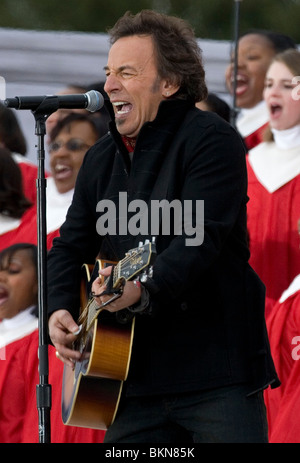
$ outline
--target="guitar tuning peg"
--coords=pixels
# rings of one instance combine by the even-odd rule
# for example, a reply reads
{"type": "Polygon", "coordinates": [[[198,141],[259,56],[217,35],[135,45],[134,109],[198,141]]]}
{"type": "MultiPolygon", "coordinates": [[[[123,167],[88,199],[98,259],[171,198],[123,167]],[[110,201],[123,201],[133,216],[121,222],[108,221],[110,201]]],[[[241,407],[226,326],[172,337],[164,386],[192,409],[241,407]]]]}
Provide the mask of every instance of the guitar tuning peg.
{"type": "Polygon", "coordinates": [[[152,244],[155,244],[156,240],[156,238],[154,235],[152,238],[152,244]]]}
{"type": "Polygon", "coordinates": [[[153,266],[150,266],[149,268],[148,275],[151,279],[153,276],[153,266]]]}
{"type": "Polygon", "coordinates": [[[146,239],[144,244],[146,245],[150,243],[149,239],[146,239]]]}
{"type": "Polygon", "coordinates": [[[140,241],[138,245],[138,247],[142,247],[143,246],[143,242],[140,241]]]}
{"type": "Polygon", "coordinates": [[[146,272],[144,271],[140,277],[140,281],[141,283],[145,283],[147,280],[148,276],[146,272]]]}

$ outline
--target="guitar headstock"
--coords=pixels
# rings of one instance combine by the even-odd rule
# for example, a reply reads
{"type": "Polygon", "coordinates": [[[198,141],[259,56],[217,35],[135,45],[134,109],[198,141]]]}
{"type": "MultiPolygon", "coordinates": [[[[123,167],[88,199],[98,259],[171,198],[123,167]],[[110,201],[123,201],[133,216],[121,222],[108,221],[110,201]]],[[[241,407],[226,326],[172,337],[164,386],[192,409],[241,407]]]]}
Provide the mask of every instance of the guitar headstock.
{"type": "Polygon", "coordinates": [[[132,249],[126,253],[125,258],[120,261],[116,267],[117,274],[116,277],[118,278],[122,277],[128,280],[134,279],[143,272],[142,278],[147,276],[151,276],[152,270],[152,265],[156,255],[155,239],[153,239],[151,243],[148,239],[143,243],[141,242],[137,248],[132,249]]]}

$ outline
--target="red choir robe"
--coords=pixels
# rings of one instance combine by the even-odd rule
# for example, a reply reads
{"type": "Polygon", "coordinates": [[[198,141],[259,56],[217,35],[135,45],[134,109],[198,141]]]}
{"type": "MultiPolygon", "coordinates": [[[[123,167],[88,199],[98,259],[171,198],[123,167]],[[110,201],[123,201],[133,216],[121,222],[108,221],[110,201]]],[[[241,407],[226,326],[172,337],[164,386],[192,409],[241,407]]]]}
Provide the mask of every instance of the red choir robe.
{"type": "Polygon", "coordinates": [[[266,105],[264,101],[262,101],[253,108],[249,109],[242,109],[239,114],[236,121],[236,125],[239,132],[243,138],[248,149],[249,150],[253,148],[263,141],[263,134],[265,130],[268,125],[269,118],[269,114],[266,105]]]}
{"type": "MultiPolygon", "coordinates": [[[[36,202],[37,196],[37,192],[36,181],[38,177],[38,167],[24,156],[13,152],[13,157],[20,169],[22,174],[24,194],[34,205],[36,202]]],[[[46,171],[45,176],[48,177],[48,173],[46,171]]]]}
{"type": "MultiPolygon", "coordinates": [[[[36,386],[39,382],[38,367],[38,358],[37,354],[39,342],[38,337],[37,321],[35,317],[30,319],[26,311],[13,318],[27,317],[22,324],[12,319],[8,323],[12,329],[6,330],[1,325],[6,325],[7,319],[0,325],[0,343],[2,342],[0,352],[0,443],[39,443],[38,420],[38,412],[36,398],[36,386]]],[[[49,381],[52,389],[51,426],[51,443],[102,443],[105,433],[101,430],[95,430],[64,425],[61,418],[61,385],[63,369],[63,363],[56,358],[54,346],[49,346],[49,381]]]]}
{"type": "MultiPolygon", "coordinates": [[[[36,204],[24,213],[23,217],[18,222],[14,219],[8,219],[0,216],[0,250],[5,248],[13,244],[21,242],[26,242],[34,244],[37,244],[37,227],[36,204]],[[4,224],[5,218],[8,222],[8,225],[4,224]]],[[[64,221],[73,196],[73,189],[61,195],[57,190],[53,178],[49,177],[47,180],[47,188],[46,193],[47,197],[46,210],[47,234],[47,247],[48,251],[52,247],[53,239],[57,236],[59,236],[59,230],[64,221]]]]}
{"type": "Polygon", "coordinates": [[[253,268],[258,274],[266,286],[266,316],[267,318],[274,304],[300,271],[299,239],[297,226],[300,215],[300,146],[287,150],[276,148],[275,143],[262,143],[248,153],[247,157],[248,179],[248,227],[250,251],[251,252],[250,263],[253,268]]]}
{"type": "Polygon", "coordinates": [[[300,371],[300,275],[298,275],[276,304],[268,320],[267,325],[269,335],[271,351],[275,365],[281,384],[279,388],[265,390],[265,399],[267,410],[269,429],[269,441],[272,443],[300,443],[300,371]]]}
{"type": "Polygon", "coordinates": [[[27,353],[32,339],[35,335],[38,325],[37,318],[30,314],[30,309],[22,312],[10,320],[4,320],[0,322],[0,443],[20,443],[22,438],[23,424],[23,420],[25,413],[25,400],[26,395],[25,390],[28,378],[26,370],[27,362],[27,353]]]}
{"type": "Polygon", "coordinates": [[[0,214],[0,251],[16,243],[25,242],[33,244],[37,244],[37,237],[36,214],[36,207],[37,206],[33,205],[24,213],[21,219],[12,219],[0,214]],[[32,224],[34,221],[34,225],[32,224]]]}

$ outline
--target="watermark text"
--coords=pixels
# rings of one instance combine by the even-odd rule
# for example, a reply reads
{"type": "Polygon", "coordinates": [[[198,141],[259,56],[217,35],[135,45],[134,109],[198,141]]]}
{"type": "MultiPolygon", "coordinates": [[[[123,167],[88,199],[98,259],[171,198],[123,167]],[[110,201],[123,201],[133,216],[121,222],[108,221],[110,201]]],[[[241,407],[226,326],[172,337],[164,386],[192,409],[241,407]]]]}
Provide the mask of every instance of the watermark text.
{"type": "Polygon", "coordinates": [[[126,192],[120,192],[119,197],[118,206],[111,200],[107,199],[99,201],[97,205],[96,211],[101,214],[97,220],[96,227],[98,234],[102,236],[109,235],[130,235],[134,236],[141,235],[145,236],[147,235],[156,236],[160,234],[165,235],[173,234],[177,236],[185,236],[185,242],[186,246],[198,246],[202,244],[204,239],[204,200],[185,200],[182,202],[176,199],[170,202],[166,200],[154,200],[150,201],[150,211],[148,204],[144,201],[139,199],[133,200],[128,202],[128,196],[126,192]]]}

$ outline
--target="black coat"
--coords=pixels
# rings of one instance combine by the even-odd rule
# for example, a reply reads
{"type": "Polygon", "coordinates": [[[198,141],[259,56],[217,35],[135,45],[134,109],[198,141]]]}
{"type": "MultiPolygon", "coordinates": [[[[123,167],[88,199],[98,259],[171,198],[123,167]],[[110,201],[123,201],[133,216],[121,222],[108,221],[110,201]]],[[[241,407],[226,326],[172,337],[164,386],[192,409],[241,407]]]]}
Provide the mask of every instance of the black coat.
{"type": "Polygon", "coordinates": [[[48,278],[49,312],[66,307],[77,319],[78,309],[79,268],[83,262],[93,262],[99,251],[106,257],[119,260],[142,239],[151,235],[151,222],[143,236],[117,233],[125,223],[115,222],[117,234],[104,237],[97,234],[96,225],[101,213],[97,211],[98,201],[111,200],[118,216],[120,192],[126,192],[128,203],[136,199],[143,200],[150,209],[153,200],[180,200],[182,205],[189,201],[204,201],[204,242],[196,246],[187,246],[187,234],[178,235],[174,229],[157,237],[157,254],[153,276],[147,287],[151,295],[153,311],[152,315],[137,315],[131,364],[126,389],[128,394],[146,394],[197,390],[248,381],[251,392],[277,381],[266,335],[264,316],[264,286],[249,265],[246,224],[247,180],[244,148],[240,138],[232,127],[214,114],[200,111],[188,102],[175,100],[162,103],[155,121],[146,123],[139,134],[131,163],[127,152],[113,123],[109,134],[96,143],[87,153],[77,180],[73,201],[65,223],[61,229],[61,237],[56,239],[49,256],[48,278]]]}

